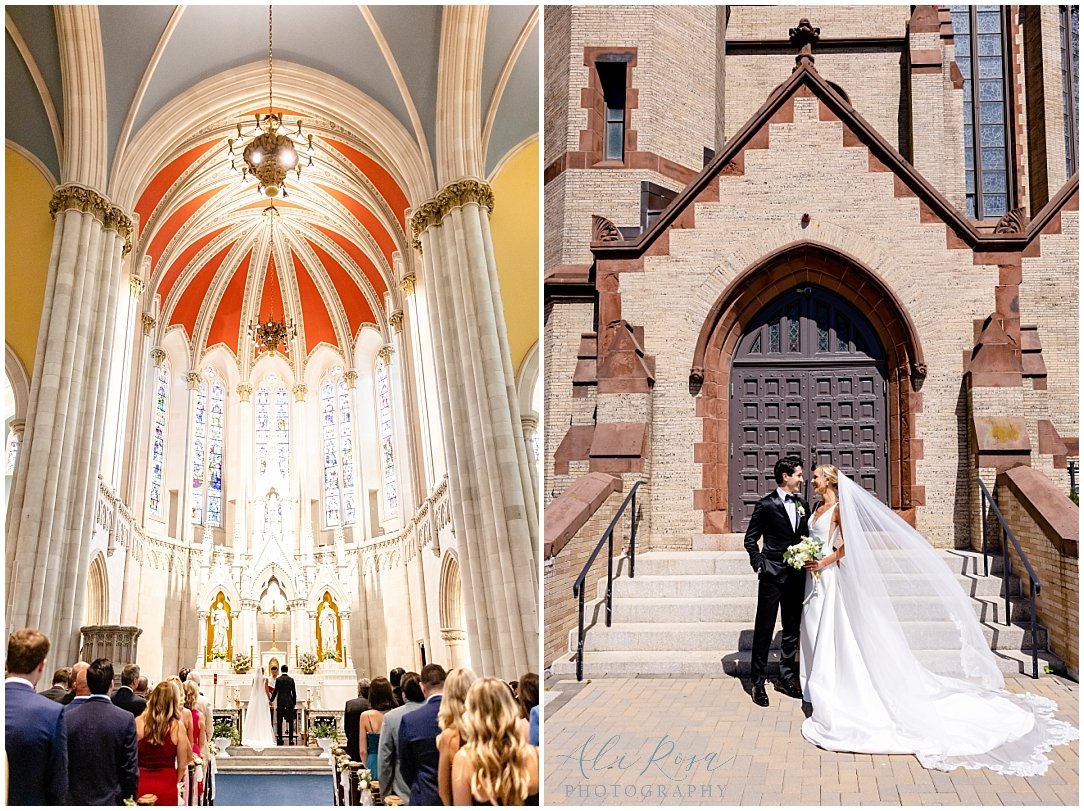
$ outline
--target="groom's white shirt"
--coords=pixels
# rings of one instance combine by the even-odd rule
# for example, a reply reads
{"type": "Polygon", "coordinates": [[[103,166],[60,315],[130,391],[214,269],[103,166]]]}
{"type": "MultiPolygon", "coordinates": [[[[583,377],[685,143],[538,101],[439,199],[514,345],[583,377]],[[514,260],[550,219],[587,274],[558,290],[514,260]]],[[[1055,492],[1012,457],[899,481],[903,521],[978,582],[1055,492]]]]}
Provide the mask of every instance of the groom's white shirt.
{"type": "Polygon", "coordinates": [[[777,492],[784,505],[790,519],[792,529],[797,528],[797,502],[793,500],[788,501],[786,496],[791,495],[781,487],[777,487],[777,492]]]}

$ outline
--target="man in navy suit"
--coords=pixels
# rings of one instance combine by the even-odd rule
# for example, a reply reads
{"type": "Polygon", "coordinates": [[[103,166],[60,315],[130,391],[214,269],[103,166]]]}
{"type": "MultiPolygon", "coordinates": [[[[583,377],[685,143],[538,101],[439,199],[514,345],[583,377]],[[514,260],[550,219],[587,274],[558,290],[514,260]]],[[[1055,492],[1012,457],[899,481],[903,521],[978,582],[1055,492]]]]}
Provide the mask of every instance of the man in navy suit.
{"type": "Polygon", "coordinates": [[[435,740],[441,731],[437,720],[446,673],[439,664],[427,664],[421,671],[421,684],[426,703],[420,708],[403,716],[399,728],[398,745],[401,775],[410,788],[409,805],[443,805],[438,790],[438,775],[439,755],[435,740]]]}
{"type": "Polygon", "coordinates": [[[123,668],[121,676],[121,685],[112,696],[112,704],[130,712],[135,718],[142,714],[146,706],[146,699],[134,694],[134,689],[140,677],[140,667],[135,664],[129,664],[123,668]]]}
{"type": "Polygon", "coordinates": [[[119,805],[126,798],[135,798],[139,782],[135,721],[132,713],[113,704],[107,696],[113,680],[113,667],[109,659],[97,659],[88,666],[86,678],[91,695],[86,700],[74,702],[65,708],[63,715],[67,736],[69,779],[68,803],[72,805],[119,805]]]}
{"type": "Polygon", "coordinates": [[[8,790],[7,802],[11,805],[60,805],[66,802],[68,781],[67,742],[60,704],[36,693],[35,688],[43,673],[50,643],[47,637],[36,629],[26,628],[15,632],[9,637],[6,662],[7,676],[5,687],[5,747],[7,756],[8,790]]]}

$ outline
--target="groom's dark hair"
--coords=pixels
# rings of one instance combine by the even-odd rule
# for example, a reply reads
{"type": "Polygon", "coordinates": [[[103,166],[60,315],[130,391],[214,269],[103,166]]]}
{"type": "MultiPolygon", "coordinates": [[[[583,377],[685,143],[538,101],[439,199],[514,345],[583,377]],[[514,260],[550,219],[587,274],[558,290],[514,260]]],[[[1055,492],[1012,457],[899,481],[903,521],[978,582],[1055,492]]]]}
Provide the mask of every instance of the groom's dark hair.
{"type": "Polygon", "coordinates": [[[286,674],[288,671],[288,666],[284,664],[281,668],[281,673],[286,674]]]}
{"type": "Polygon", "coordinates": [[[782,484],[784,475],[789,476],[793,475],[796,469],[802,466],[801,459],[796,456],[787,456],[778,460],[774,467],[774,474],[777,484],[782,484]]]}

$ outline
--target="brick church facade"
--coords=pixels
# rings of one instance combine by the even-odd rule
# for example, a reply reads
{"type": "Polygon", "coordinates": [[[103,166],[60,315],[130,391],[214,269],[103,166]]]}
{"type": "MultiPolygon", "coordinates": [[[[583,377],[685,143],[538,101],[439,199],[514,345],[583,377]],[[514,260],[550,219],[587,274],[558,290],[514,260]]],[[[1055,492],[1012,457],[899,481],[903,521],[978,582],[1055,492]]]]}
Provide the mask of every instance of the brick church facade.
{"type": "MultiPolygon", "coordinates": [[[[979,479],[1000,492],[1008,470],[1024,465],[1041,474],[1018,499],[1039,524],[1077,519],[1069,494],[1078,438],[1078,231],[1076,7],[666,7],[546,7],[545,89],[546,662],[564,648],[572,612],[571,584],[633,482],[641,480],[638,548],[731,549],[757,498],[773,488],[772,465],[782,454],[797,453],[807,466],[830,461],[874,492],[941,548],[969,548],[979,544],[979,479]]],[[[1064,554],[1049,565],[1073,575],[1055,589],[1075,607],[1076,540],[1054,530],[1064,554]]]]}

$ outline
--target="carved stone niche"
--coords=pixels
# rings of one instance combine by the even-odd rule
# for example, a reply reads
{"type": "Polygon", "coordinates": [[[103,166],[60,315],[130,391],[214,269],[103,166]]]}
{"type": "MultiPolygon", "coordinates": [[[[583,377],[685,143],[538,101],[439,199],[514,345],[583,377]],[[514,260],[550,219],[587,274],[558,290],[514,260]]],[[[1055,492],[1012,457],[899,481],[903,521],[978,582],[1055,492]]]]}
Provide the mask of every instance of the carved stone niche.
{"type": "Polygon", "coordinates": [[[120,671],[125,665],[138,663],[137,653],[138,639],[142,632],[141,628],[134,626],[106,625],[80,627],[82,640],[80,655],[82,661],[91,662],[99,658],[107,658],[113,663],[115,678],[119,677],[120,671]]]}

